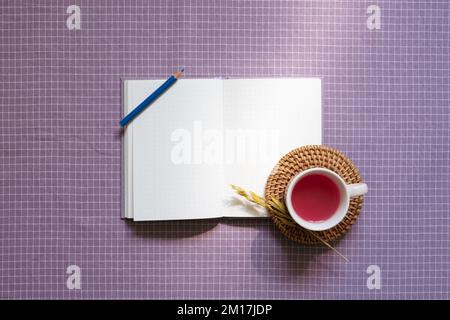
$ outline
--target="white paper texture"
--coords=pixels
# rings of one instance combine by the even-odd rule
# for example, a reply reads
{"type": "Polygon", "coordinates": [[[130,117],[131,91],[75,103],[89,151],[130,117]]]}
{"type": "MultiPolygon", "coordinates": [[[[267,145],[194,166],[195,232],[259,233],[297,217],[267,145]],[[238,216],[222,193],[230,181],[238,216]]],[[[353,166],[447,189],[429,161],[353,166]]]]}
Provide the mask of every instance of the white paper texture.
{"type": "MultiPolygon", "coordinates": [[[[317,78],[292,78],[288,79],[184,79],[179,81],[140,115],[126,128],[124,153],[125,183],[125,217],[132,218],[137,221],[148,220],[171,220],[222,217],[254,217],[265,216],[264,210],[256,210],[235,196],[228,184],[233,183],[263,196],[266,179],[280,157],[294,148],[308,144],[321,144],[321,81],[317,78]]],[[[124,109],[130,111],[155,90],[164,80],[125,80],[124,85],[124,109]]]]}
{"type": "MultiPolygon", "coordinates": [[[[282,156],[297,147],[310,144],[321,144],[321,81],[317,78],[294,78],[292,79],[236,79],[224,81],[224,104],[223,120],[225,129],[232,132],[241,131],[240,140],[236,149],[245,145],[246,155],[237,161],[225,166],[224,176],[225,184],[225,198],[231,203],[236,205],[227,206],[224,215],[237,217],[258,216],[258,212],[242,205],[236,198],[234,192],[227,186],[231,183],[252,191],[263,197],[266,181],[271,171],[282,156]]],[[[265,214],[266,210],[258,211],[265,214]]]]}
{"type": "MultiPolygon", "coordinates": [[[[134,220],[166,220],[207,218],[221,216],[219,199],[223,198],[223,168],[219,166],[213,166],[203,165],[198,158],[200,142],[193,126],[198,123],[222,130],[222,82],[218,80],[186,80],[178,82],[136,118],[133,122],[133,202],[134,220]],[[177,164],[173,162],[172,155],[177,140],[173,141],[178,135],[183,133],[190,134],[191,146],[191,164],[177,164]]],[[[136,106],[160,85],[162,81],[134,81],[128,84],[130,104],[136,106]]],[[[187,135],[178,138],[187,140],[187,135]]]]}

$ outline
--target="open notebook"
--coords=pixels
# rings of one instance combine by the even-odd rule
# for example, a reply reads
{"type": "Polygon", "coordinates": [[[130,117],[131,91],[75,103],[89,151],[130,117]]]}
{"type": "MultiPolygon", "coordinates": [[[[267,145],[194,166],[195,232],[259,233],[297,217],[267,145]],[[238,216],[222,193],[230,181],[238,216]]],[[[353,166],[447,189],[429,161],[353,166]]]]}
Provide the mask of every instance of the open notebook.
{"type": "MultiPolygon", "coordinates": [[[[263,195],[266,179],[281,156],[295,148],[304,145],[321,143],[321,81],[317,78],[289,78],[285,79],[182,79],[150,106],[126,128],[124,133],[123,176],[123,217],[138,221],[149,220],[169,220],[226,217],[254,217],[265,216],[265,212],[253,209],[237,198],[229,185],[234,184],[263,195]]],[[[157,88],[165,80],[123,80],[123,102],[124,114],[128,113],[157,88]]]]}

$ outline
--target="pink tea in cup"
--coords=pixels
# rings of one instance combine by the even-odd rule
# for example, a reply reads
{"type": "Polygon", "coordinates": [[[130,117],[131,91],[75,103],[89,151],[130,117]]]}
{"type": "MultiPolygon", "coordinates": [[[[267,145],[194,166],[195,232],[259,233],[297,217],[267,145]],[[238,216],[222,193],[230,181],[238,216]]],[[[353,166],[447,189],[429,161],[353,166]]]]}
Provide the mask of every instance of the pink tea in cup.
{"type": "Polygon", "coordinates": [[[320,222],[329,219],[338,209],[340,201],[340,192],[339,188],[333,180],[322,174],[310,174],[303,177],[297,182],[292,190],[291,203],[296,214],[306,221],[315,222],[320,222]]]}

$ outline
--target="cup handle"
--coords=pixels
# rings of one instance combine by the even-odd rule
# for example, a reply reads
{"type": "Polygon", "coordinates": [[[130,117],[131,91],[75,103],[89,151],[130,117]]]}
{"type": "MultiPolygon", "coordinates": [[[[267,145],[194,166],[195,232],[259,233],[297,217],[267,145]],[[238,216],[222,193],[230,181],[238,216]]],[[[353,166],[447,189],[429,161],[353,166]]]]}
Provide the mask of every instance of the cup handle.
{"type": "Polygon", "coordinates": [[[349,197],[354,197],[363,195],[367,193],[368,192],[368,188],[367,184],[363,183],[357,183],[355,184],[350,184],[346,186],[349,197]]]}

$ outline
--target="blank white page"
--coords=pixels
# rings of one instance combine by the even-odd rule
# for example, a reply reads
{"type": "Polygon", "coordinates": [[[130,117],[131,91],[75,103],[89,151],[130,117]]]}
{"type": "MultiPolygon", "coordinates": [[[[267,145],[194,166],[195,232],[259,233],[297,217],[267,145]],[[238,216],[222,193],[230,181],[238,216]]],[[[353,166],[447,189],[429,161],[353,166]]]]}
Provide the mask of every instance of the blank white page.
{"type": "MultiPolygon", "coordinates": [[[[223,166],[215,164],[205,164],[204,151],[209,134],[222,131],[222,110],[223,92],[222,81],[211,79],[206,80],[182,79],[176,83],[132,122],[132,177],[132,197],[134,220],[170,220],[208,218],[222,216],[220,205],[223,195],[223,166]]],[[[127,95],[129,104],[136,106],[162,84],[161,80],[127,80],[127,95]]]]}
{"type": "Polygon", "coordinates": [[[256,211],[242,205],[228,185],[231,183],[252,191],[263,196],[266,181],[271,171],[282,156],[293,149],[304,145],[315,144],[321,144],[322,137],[321,114],[321,82],[319,78],[288,78],[286,79],[232,79],[223,81],[224,90],[223,117],[225,137],[228,131],[228,149],[226,153],[229,157],[224,170],[225,204],[223,212],[224,216],[243,217],[252,217],[266,214],[265,211],[256,211]]]}

